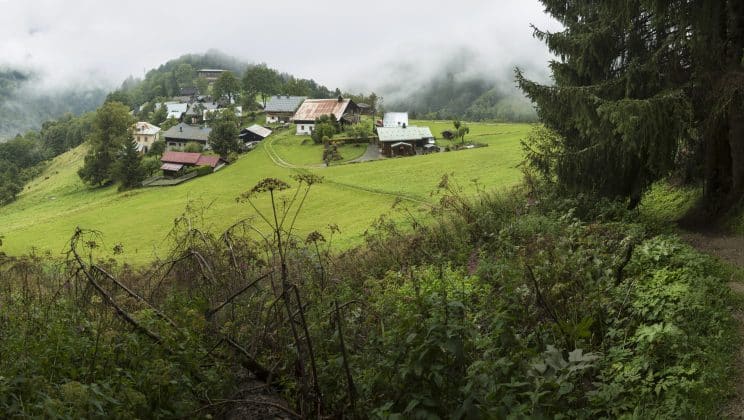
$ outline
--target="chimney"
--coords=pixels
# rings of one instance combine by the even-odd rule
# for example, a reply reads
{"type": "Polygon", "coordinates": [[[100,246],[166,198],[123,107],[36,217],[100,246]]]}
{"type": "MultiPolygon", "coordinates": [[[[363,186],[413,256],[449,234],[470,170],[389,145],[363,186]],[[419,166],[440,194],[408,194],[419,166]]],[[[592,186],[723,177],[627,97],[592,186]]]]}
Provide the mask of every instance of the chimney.
{"type": "Polygon", "coordinates": [[[344,100],[342,96],[339,96],[338,98],[338,102],[342,102],[344,100]]]}
{"type": "Polygon", "coordinates": [[[183,132],[183,127],[179,125],[179,131],[182,132],[183,132]]]}

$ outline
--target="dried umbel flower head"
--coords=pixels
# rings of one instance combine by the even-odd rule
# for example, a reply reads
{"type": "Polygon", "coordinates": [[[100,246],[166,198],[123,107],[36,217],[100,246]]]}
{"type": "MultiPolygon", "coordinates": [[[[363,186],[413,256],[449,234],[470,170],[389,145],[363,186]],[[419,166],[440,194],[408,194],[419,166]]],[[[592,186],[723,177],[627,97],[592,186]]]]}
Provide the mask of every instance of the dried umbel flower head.
{"type": "Polygon", "coordinates": [[[312,174],[306,173],[298,174],[291,177],[301,184],[304,183],[310,186],[314,184],[322,183],[323,177],[312,174]]]}
{"type": "Polygon", "coordinates": [[[324,242],[326,241],[324,237],[321,233],[317,231],[312,231],[307,237],[305,241],[306,244],[308,244],[320,242],[324,242]]]}
{"type": "Polygon", "coordinates": [[[253,196],[259,193],[267,192],[280,191],[290,188],[290,185],[283,181],[276,178],[265,178],[257,183],[252,189],[242,194],[238,199],[238,201],[249,199],[253,196]]]}

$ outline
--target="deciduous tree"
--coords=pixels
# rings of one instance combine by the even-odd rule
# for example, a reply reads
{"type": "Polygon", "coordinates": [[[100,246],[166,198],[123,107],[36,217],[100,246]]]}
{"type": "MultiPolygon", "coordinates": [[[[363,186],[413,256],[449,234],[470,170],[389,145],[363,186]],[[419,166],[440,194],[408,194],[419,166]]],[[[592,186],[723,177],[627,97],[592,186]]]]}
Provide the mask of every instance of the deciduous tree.
{"type": "Polygon", "coordinates": [[[106,184],[113,180],[113,171],[115,159],[120,150],[128,143],[132,142],[132,127],[134,120],[130,114],[127,106],[117,102],[107,102],[97,111],[93,126],[93,130],[88,139],[89,151],[84,160],[84,165],[78,172],[81,179],[90,185],[99,186],[106,184]]]}

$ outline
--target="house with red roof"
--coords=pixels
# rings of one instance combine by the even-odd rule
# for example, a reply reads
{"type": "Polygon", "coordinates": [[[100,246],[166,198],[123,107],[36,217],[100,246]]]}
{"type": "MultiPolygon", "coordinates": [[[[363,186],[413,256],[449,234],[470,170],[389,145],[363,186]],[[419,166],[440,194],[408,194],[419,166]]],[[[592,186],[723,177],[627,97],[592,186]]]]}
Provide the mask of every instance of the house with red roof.
{"type": "Polygon", "coordinates": [[[162,166],[160,168],[166,176],[178,176],[184,173],[190,167],[195,167],[206,166],[211,167],[213,171],[221,169],[227,162],[219,156],[211,155],[207,156],[200,153],[179,152],[171,151],[166,151],[161,158],[162,166]]]}

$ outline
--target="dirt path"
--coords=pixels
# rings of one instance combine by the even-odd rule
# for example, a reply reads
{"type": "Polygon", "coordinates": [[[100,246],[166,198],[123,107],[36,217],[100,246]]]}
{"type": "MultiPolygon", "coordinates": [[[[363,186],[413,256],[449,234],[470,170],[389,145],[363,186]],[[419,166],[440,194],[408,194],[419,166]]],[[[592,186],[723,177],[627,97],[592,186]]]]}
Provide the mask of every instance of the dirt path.
{"type": "MultiPolygon", "coordinates": [[[[721,234],[713,232],[685,232],[682,236],[687,242],[700,251],[709,254],[737,267],[744,268],[744,237],[740,236],[721,234]]],[[[736,368],[738,372],[735,395],[721,413],[724,418],[735,419],[744,419],[744,347],[740,347],[736,359],[736,368]]],[[[738,322],[739,334],[744,338],[744,311],[738,309],[732,314],[738,322]]],[[[744,283],[730,279],[728,286],[734,293],[744,296],[744,283]]]]}

